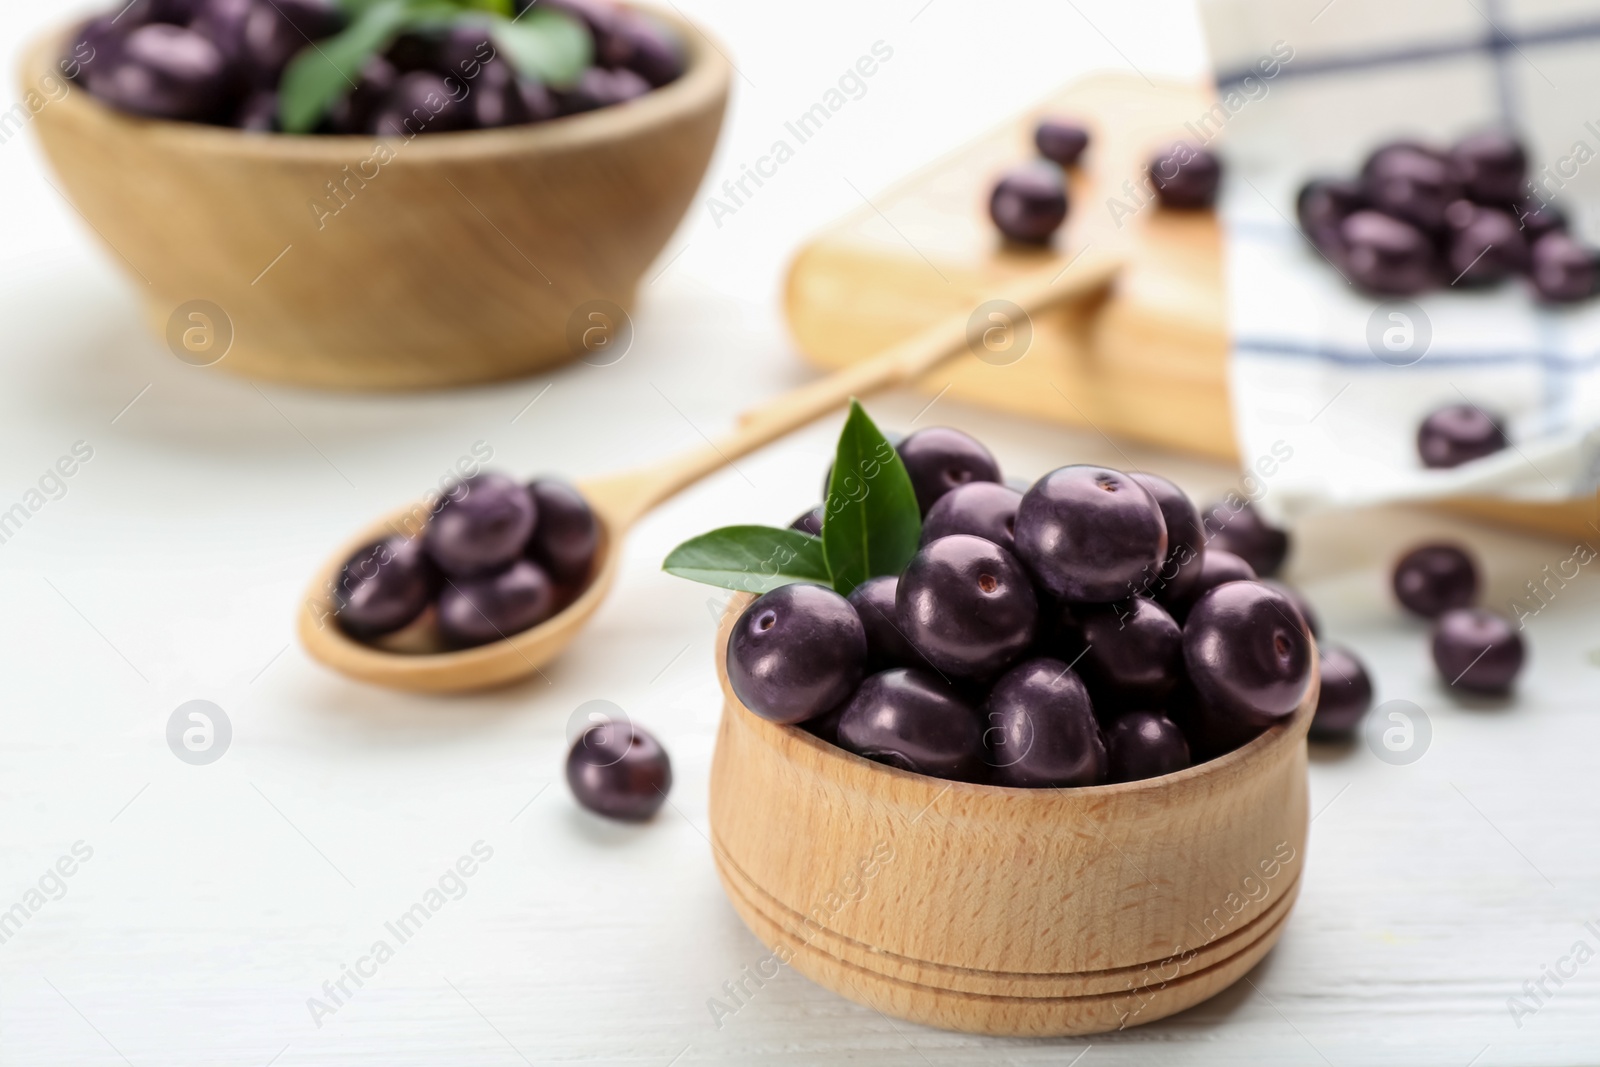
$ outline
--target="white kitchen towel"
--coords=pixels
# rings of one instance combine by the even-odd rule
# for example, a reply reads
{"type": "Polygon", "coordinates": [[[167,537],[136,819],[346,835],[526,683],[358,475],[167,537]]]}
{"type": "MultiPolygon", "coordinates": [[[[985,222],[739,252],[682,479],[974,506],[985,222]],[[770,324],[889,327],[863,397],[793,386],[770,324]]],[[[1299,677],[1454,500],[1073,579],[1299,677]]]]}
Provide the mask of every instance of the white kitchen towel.
{"type": "Polygon", "coordinates": [[[1230,380],[1236,432],[1245,463],[1287,442],[1294,456],[1275,470],[1258,505],[1281,520],[1316,509],[1470,494],[1543,501],[1592,496],[1600,482],[1600,299],[1562,309],[1538,305],[1520,278],[1491,290],[1431,292],[1389,302],[1354,290],[1303,238],[1295,223],[1295,193],[1308,177],[1355,175],[1368,151],[1383,141],[1407,136],[1445,147],[1464,133],[1487,127],[1509,128],[1525,141],[1537,194],[1567,210],[1575,236],[1591,241],[1600,203],[1600,2],[1570,0],[1201,0],[1221,108],[1189,128],[1214,137],[1228,167],[1222,197],[1232,340],[1230,380]],[[1512,448],[1450,471],[1427,470],[1417,457],[1416,430],[1428,412],[1451,403],[1472,403],[1502,419],[1512,448]]]}

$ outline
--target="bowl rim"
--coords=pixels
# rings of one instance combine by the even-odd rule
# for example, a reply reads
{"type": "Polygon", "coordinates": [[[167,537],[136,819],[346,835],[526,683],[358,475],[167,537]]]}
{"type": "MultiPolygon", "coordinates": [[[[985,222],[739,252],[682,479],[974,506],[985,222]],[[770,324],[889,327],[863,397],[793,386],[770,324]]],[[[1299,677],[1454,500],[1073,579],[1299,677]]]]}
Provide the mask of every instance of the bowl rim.
{"type": "Polygon", "coordinates": [[[762,718],[746,707],[733,691],[726,667],[726,651],[733,623],[757,596],[740,592],[730,599],[721,622],[714,651],[716,673],[725,698],[725,713],[743,714],[747,728],[772,732],[768,736],[776,747],[799,746],[810,751],[817,759],[831,760],[860,772],[882,772],[907,785],[980,798],[1013,796],[1035,800],[1052,797],[1082,799],[1086,802],[1127,798],[1136,794],[1188,788],[1201,779],[1241,772],[1244,765],[1270,759],[1289,745],[1304,744],[1320,693],[1320,658],[1312,637],[1311,676],[1307,691],[1293,713],[1268,728],[1247,743],[1220,756],[1165,775],[1133,781],[1086,786],[1042,787],[1014,787],[937,778],[870,760],[828,742],[795,725],[778,724],[762,718]]]}
{"type": "MultiPolygon", "coordinates": [[[[416,165],[527,153],[581,149],[625,140],[643,131],[696,113],[728,96],[732,66],[724,49],[693,21],[649,4],[630,3],[624,6],[647,13],[677,30],[687,55],[686,69],[677,79],[628,102],[542,122],[484,130],[451,131],[405,138],[360,134],[316,134],[252,133],[230,127],[130,115],[100,101],[78,83],[68,82],[71,90],[49,107],[75,109],[128,137],[143,137],[175,150],[200,155],[342,165],[356,155],[374,153],[379,145],[408,146],[384,165],[416,165]]],[[[82,22],[81,17],[42,32],[27,45],[17,69],[23,93],[30,91],[48,74],[60,77],[56,60],[66,39],[82,22]]]]}

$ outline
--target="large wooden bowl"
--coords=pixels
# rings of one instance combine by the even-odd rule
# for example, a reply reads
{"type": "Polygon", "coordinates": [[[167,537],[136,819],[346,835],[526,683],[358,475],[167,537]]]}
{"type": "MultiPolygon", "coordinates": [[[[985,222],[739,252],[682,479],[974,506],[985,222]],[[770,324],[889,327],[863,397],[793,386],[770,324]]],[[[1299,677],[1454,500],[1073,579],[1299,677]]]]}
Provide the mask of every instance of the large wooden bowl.
{"type": "Polygon", "coordinates": [[[767,723],[746,709],[733,694],[722,665],[728,633],[749,597],[738,597],[723,620],[717,656],[725,703],[711,774],[710,816],[715,863],[735,910],[773,953],[748,971],[760,981],[786,963],[834,992],[900,1018],[949,1029],[988,1034],[1041,1036],[1091,1034],[1155,1021],[1214,995],[1243,976],[1277,942],[1298,892],[1308,828],[1306,733],[1317,698],[1317,681],[1292,719],[1226,756],[1156,780],[1080,789],[1013,789],[943,781],[891,768],[851,755],[799,729],[767,723]]]}
{"type": "MultiPolygon", "coordinates": [[[[318,386],[393,389],[445,386],[525,375],[585,353],[569,339],[569,321],[590,300],[631,307],[637,283],[677,226],[704,174],[722,123],[729,85],[729,64],[697,29],[663,14],[678,29],[688,51],[688,71],[676,81],[627,104],[531,126],[381,140],[375,137],[251,135],[219,127],[138,119],[115,111],[78,89],[43,106],[33,122],[67,196],[139,287],[151,324],[162,337],[179,305],[206,299],[231,319],[234,342],[218,367],[251,377],[318,386]]],[[[21,65],[24,87],[49,84],[66,33],[57,32],[34,44],[21,65]]]]}

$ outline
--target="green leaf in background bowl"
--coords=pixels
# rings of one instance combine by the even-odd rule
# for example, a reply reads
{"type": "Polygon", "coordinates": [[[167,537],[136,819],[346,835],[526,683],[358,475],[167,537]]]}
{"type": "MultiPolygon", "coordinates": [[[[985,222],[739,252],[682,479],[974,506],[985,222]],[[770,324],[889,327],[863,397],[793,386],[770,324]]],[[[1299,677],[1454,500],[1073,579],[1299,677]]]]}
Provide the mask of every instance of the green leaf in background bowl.
{"type": "Polygon", "coordinates": [[[830,581],[821,540],[798,530],[749,525],[724,527],[693,538],[677,546],[664,561],[663,569],[671,574],[706,584],[758,594],[795,582],[815,582],[826,586],[830,581]]]}
{"type": "Polygon", "coordinates": [[[822,542],[828,569],[836,592],[846,596],[858,585],[874,576],[900,574],[917,550],[921,529],[921,518],[912,484],[898,453],[854,399],[839,438],[823,524],[822,542]]]}
{"type": "Polygon", "coordinates": [[[400,0],[380,0],[361,9],[347,27],[336,35],[302,49],[288,65],[279,87],[279,119],[286,133],[305,133],[315,128],[330,107],[351,89],[368,59],[388,46],[397,32],[413,17],[413,5],[400,0]]]}
{"type": "Polygon", "coordinates": [[[594,43],[588,29],[574,18],[553,9],[535,6],[516,19],[496,19],[491,28],[492,40],[520,74],[557,88],[570,86],[593,60],[594,43]]]}

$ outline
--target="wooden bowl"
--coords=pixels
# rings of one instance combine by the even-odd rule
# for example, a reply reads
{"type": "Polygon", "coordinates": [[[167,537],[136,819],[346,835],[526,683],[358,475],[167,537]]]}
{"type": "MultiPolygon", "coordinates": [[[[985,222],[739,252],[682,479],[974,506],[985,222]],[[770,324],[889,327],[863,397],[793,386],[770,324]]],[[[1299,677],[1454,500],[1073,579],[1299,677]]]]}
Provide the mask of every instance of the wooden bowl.
{"type": "MultiPolygon", "coordinates": [[[[447,386],[525,375],[586,353],[568,334],[590,300],[631,307],[638,280],[672,235],[701,180],[720,130],[728,92],[730,66],[708,39],[684,21],[661,13],[685,41],[689,65],[680,79],[627,104],[531,126],[402,137],[252,135],[221,127],[140,119],[113,110],[78,88],[39,109],[34,122],[47,155],[73,205],[139,284],[150,323],[164,338],[179,305],[201,299],[220,307],[232,324],[232,345],[218,366],[249,377],[314,386],[395,389],[447,386]]],[[[50,83],[66,30],[34,43],[21,65],[24,88],[50,83]]]]}
{"type": "Polygon", "coordinates": [[[938,780],[864,760],[794,727],[778,726],[756,717],[732,694],[723,664],[728,633],[750,597],[736,597],[722,621],[717,656],[725,703],[711,772],[711,840],[719,874],[735,910],[773,953],[732,981],[749,992],[786,962],[821,985],[889,1015],[948,1029],[996,1035],[1053,1036],[1091,1034],[1147,1023],[1192,1006],[1240,979],[1276,943],[1298,892],[1308,826],[1306,733],[1316,702],[1317,680],[1292,718],[1230,754],[1175,774],[1141,782],[1077,789],[1012,789],[938,780]]]}

